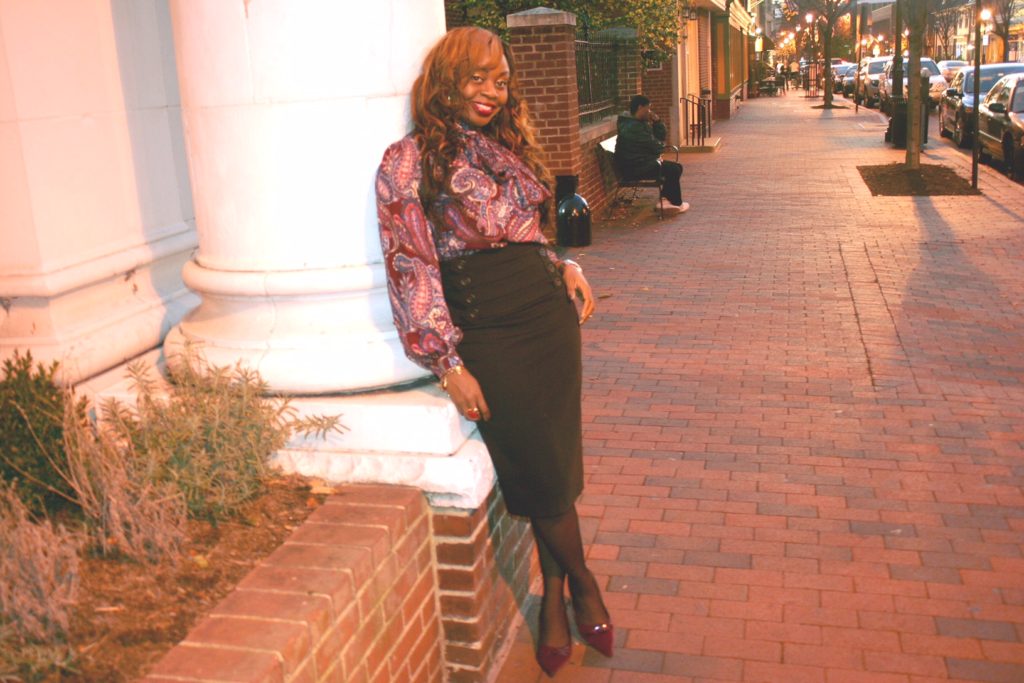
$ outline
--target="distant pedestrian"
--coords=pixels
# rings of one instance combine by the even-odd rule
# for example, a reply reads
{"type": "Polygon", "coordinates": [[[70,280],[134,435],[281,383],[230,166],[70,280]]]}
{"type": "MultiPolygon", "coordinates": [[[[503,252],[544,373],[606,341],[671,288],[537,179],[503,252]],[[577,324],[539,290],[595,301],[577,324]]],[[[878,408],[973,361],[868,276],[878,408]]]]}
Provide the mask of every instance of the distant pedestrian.
{"type": "Polygon", "coordinates": [[[636,95],[631,100],[629,113],[618,116],[615,161],[624,177],[631,179],[661,179],[661,196],[668,200],[676,212],[682,213],[688,210],[690,205],[682,200],[681,185],[682,166],[674,162],[660,160],[666,145],[667,130],[656,113],[652,112],[650,99],[643,95],[636,95]]]}

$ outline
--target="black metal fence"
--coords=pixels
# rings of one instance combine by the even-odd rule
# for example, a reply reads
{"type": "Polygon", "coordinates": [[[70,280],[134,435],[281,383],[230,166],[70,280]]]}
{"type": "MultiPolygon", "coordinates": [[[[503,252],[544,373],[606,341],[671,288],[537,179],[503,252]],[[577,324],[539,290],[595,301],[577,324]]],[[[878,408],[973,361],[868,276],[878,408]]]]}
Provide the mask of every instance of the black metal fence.
{"type": "Polygon", "coordinates": [[[711,100],[709,96],[696,97],[688,95],[684,99],[684,138],[686,146],[701,146],[705,144],[705,139],[711,135],[711,100]]]}
{"type": "Polygon", "coordinates": [[[599,120],[615,113],[618,96],[619,65],[617,44],[610,42],[600,42],[584,40],[576,40],[576,58],[579,101],[580,124],[585,125],[599,120]]]}

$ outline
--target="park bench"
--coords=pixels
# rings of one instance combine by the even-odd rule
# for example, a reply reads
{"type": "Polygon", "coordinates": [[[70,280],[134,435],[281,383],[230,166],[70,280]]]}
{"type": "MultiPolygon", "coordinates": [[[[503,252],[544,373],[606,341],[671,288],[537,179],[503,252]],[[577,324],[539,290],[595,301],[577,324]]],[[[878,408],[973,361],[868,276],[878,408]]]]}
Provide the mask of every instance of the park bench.
{"type": "MultiPolygon", "coordinates": [[[[654,188],[658,190],[658,206],[659,218],[663,218],[663,209],[662,205],[663,199],[660,192],[662,178],[650,179],[625,178],[615,160],[615,148],[617,136],[613,136],[599,143],[598,153],[603,156],[613,171],[616,185],[610,204],[614,206],[617,202],[628,203],[634,202],[644,188],[654,188]],[[625,199],[625,194],[631,192],[629,199],[625,199]]],[[[666,145],[665,151],[674,151],[678,162],[679,147],[666,145]]]]}

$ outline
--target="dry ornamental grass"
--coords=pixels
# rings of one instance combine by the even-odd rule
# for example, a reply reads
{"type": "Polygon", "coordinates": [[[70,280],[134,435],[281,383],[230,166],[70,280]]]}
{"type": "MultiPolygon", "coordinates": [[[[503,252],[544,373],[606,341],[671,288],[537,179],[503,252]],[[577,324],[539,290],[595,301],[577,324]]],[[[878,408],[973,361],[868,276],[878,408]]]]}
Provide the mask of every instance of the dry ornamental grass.
{"type": "Polygon", "coordinates": [[[286,399],[267,397],[268,387],[257,374],[240,368],[212,368],[191,358],[182,363],[167,387],[150,378],[141,366],[129,366],[138,395],[134,408],[109,401],[99,425],[88,420],[81,404],[71,393],[55,395],[51,368],[28,372],[30,361],[9,366],[1,385],[0,443],[12,441],[23,445],[15,452],[0,449],[0,462],[7,465],[0,480],[0,681],[132,681],[184,636],[191,625],[229,591],[254,563],[274,549],[321,502],[301,480],[280,478],[268,470],[267,459],[296,433],[322,436],[342,428],[337,417],[318,416],[298,418],[286,399]],[[48,504],[37,519],[19,497],[27,490],[33,503],[48,504]],[[64,525],[55,524],[47,515],[60,517],[64,525]]]}

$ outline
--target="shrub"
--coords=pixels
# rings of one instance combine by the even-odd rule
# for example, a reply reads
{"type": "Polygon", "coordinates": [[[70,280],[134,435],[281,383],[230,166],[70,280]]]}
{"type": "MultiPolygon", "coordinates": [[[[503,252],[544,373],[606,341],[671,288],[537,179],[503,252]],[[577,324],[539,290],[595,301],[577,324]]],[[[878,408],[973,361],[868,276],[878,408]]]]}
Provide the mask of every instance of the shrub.
{"type": "Polygon", "coordinates": [[[122,554],[136,561],[158,562],[162,559],[176,557],[185,536],[186,510],[181,492],[170,483],[149,480],[144,458],[135,453],[131,442],[76,416],[69,408],[65,416],[64,429],[66,464],[65,476],[85,517],[88,530],[94,546],[103,554],[122,554]]]}
{"type": "Polygon", "coordinates": [[[137,392],[137,406],[131,408],[116,401],[108,401],[103,408],[104,420],[131,444],[145,479],[158,484],[171,483],[182,492],[190,515],[214,520],[231,515],[238,505],[262,491],[268,474],[268,458],[275,451],[283,447],[295,432],[323,436],[328,432],[342,429],[337,417],[318,416],[299,418],[286,399],[267,396],[268,386],[256,372],[237,366],[230,368],[208,366],[190,357],[176,367],[167,398],[161,396],[156,383],[139,363],[128,366],[137,392]]]}
{"type": "Polygon", "coordinates": [[[66,643],[49,643],[27,642],[14,635],[13,629],[0,627],[0,683],[50,683],[56,680],[78,680],[74,675],[75,654],[73,648],[66,643]]]}
{"type": "Polygon", "coordinates": [[[78,554],[81,543],[77,535],[60,526],[55,527],[49,520],[33,521],[28,510],[9,485],[0,485],[0,622],[13,631],[15,636],[24,640],[42,642],[60,640],[66,635],[69,621],[69,609],[74,600],[78,585],[78,554]]]}
{"type": "MultiPolygon", "coordinates": [[[[7,482],[17,482],[18,495],[33,513],[40,513],[48,509],[52,510],[71,498],[72,491],[56,465],[62,461],[64,406],[70,395],[56,385],[53,378],[57,367],[56,361],[47,368],[41,363],[33,367],[31,352],[22,356],[16,351],[14,357],[3,362],[4,376],[0,383],[0,479],[7,482]]],[[[85,417],[85,400],[73,404],[74,411],[85,417]]]]}

